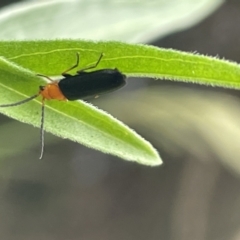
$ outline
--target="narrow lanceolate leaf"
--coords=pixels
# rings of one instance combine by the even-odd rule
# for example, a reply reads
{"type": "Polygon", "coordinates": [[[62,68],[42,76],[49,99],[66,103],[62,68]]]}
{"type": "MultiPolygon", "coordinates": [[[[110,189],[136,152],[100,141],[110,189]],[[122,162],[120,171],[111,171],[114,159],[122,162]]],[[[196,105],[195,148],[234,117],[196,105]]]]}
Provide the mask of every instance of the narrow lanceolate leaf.
{"type": "Polygon", "coordinates": [[[193,82],[201,84],[231,88],[240,88],[240,66],[235,63],[220,59],[201,55],[177,51],[170,49],[165,49],[144,45],[129,44],[118,42],[98,42],[78,40],[61,40],[49,41],[0,41],[0,49],[1,55],[14,62],[24,67],[36,72],[48,75],[58,75],[76,62],[76,52],[80,52],[80,63],[79,70],[87,65],[95,63],[102,52],[104,56],[97,68],[114,68],[116,67],[129,76],[161,78],[169,79],[178,81],[193,82]]]}
{"type": "MultiPolygon", "coordinates": [[[[85,145],[120,157],[127,160],[134,161],[143,164],[153,166],[161,164],[161,160],[155,149],[146,141],[132,130],[108,114],[84,102],[64,102],[50,101],[46,107],[45,130],[61,137],[67,138],[85,145]]],[[[32,73],[9,62],[1,58],[0,59],[0,102],[3,103],[15,102],[25,98],[38,92],[38,85],[43,85],[43,82],[32,73]]],[[[26,123],[36,126],[40,126],[40,121],[41,99],[37,99],[22,105],[9,108],[0,108],[1,112],[11,117],[26,123]]]]}

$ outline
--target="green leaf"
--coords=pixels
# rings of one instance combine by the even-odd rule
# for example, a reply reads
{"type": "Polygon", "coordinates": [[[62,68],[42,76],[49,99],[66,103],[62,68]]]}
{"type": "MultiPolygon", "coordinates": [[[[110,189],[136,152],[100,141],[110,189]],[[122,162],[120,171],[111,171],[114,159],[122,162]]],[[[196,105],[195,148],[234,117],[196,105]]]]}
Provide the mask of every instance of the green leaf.
{"type": "Polygon", "coordinates": [[[37,73],[55,76],[61,73],[76,62],[76,53],[80,52],[80,64],[79,69],[95,63],[102,52],[104,56],[97,68],[114,68],[116,67],[129,76],[163,78],[179,81],[192,82],[207,85],[240,89],[240,68],[238,64],[229,61],[197,54],[183,52],[170,49],[159,48],[147,45],[135,44],[130,44],[112,41],[106,42],[98,42],[78,40],[47,40],[45,41],[4,41],[0,42],[0,49],[1,55],[16,63],[37,73]]]}
{"type": "Polygon", "coordinates": [[[136,42],[147,42],[175,31],[179,31],[192,26],[200,21],[209,15],[223,3],[223,0],[200,0],[196,1],[190,0],[157,0],[153,1],[145,0],[137,0],[133,1],[123,0],[103,0],[99,1],[91,0],[80,0],[76,1],[64,0],[59,1],[21,1],[21,3],[15,4],[3,9],[0,13],[0,19],[1,39],[37,39],[76,38],[83,38],[95,40],[116,40],[136,42]]]}
{"type": "MultiPolygon", "coordinates": [[[[67,138],[98,150],[115,155],[127,160],[134,161],[143,164],[154,166],[160,164],[161,160],[155,149],[146,141],[126,126],[108,114],[84,102],[66,102],[48,101],[46,107],[45,130],[63,138],[67,138]]],[[[25,98],[38,92],[38,85],[44,83],[32,73],[5,60],[0,57],[0,102],[15,102],[25,98]]],[[[31,124],[35,126],[39,126],[40,122],[41,99],[37,99],[23,105],[9,108],[0,108],[0,111],[8,116],[23,122],[31,124]]]]}

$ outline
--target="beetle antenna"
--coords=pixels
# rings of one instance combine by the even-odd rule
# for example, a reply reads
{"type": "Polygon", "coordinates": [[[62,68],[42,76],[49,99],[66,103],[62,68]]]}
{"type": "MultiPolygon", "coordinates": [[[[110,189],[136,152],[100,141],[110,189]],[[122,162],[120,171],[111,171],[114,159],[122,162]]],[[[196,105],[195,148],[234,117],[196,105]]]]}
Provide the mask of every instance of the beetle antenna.
{"type": "Polygon", "coordinates": [[[41,148],[40,156],[39,159],[42,159],[44,152],[44,117],[45,103],[43,98],[42,103],[41,118],[40,134],[41,148]]]}
{"type": "Polygon", "coordinates": [[[21,101],[15,103],[7,104],[0,105],[0,107],[11,107],[20,105],[32,100],[33,99],[39,96],[39,94],[39,93],[32,96],[21,101]]]}

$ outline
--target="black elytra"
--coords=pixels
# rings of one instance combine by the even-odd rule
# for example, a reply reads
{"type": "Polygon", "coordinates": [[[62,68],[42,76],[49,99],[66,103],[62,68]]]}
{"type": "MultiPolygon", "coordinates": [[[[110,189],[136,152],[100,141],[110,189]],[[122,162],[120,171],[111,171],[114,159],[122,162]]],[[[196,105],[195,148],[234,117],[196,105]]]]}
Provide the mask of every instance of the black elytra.
{"type": "Polygon", "coordinates": [[[75,75],[64,74],[65,78],[61,79],[58,83],[60,89],[63,94],[68,100],[73,101],[79,99],[83,99],[106,93],[117,90],[122,87],[126,84],[126,76],[121,73],[118,69],[104,69],[100,70],[92,71],[90,72],[80,71],[75,75]]]}
{"type": "Polygon", "coordinates": [[[74,66],[61,74],[65,77],[63,79],[59,80],[58,85],[62,93],[68,100],[72,101],[80,99],[84,99],[92,97],[106,93],[114,91],[122,87],[126,84],[126,76],[120,72],[117,68],[113,69],[104,69],[86,72],[88,70],[96,67],[101,60],[103,53],[100,57],[97,62],[93,65],[78,71],[76,75],[72,75],[67,73],[65,73],[79,65],[79,56],[77,53],[77,62],[74,66]]]}

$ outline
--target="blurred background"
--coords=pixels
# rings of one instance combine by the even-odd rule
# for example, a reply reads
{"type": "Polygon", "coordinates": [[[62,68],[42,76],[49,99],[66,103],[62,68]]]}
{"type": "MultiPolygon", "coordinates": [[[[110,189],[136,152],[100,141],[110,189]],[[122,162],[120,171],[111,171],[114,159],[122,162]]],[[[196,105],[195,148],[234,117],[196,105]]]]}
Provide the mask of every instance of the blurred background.
{"type": "MultiPolygon", "coordinates": [[[[39,130],[0,115],[0,183],[0,238],[13,240],[42,239],[73,240],[77,239],[154,240],[160,239],[173,240],[240,240],[240,124],[239,91],[161,80],[128,78],[128,86],[118,92],[92,100],[93,104],[105,110],[134,129],[157,148],[164,162],[163,166],[151,168],[122,160],[46,133],[46,146],[44,159],[39,162],[39,130]]],[[[41,1],[11,1],[19,3],[12,4],[8,1],[1,1],[0,17],[1,39],[23,39],[69,37],[102,40],[119,40],[152,44],[161,47],[199,53],[240,62],[240,33],[239,29],[240,15],[240,0],[217,1],[211,0],[195,2],[191,0],[126,1],[69,1],[66,7],[66,1],[41,1]],[[62,18],[66,24],[58,21],[62,18]]]]}

